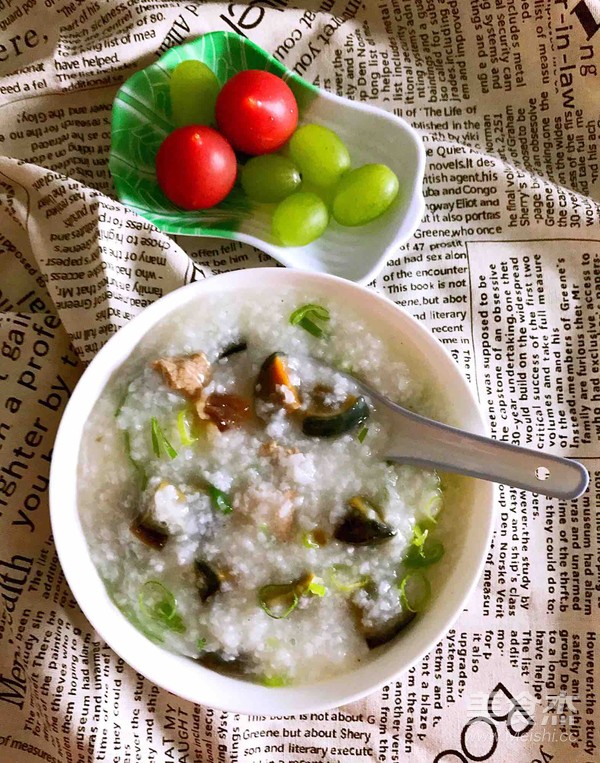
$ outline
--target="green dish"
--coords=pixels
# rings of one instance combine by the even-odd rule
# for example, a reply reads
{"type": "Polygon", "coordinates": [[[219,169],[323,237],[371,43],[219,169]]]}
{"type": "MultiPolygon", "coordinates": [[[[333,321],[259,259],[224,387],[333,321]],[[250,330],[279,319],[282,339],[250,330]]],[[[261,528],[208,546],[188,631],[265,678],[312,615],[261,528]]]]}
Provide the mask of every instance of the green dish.
{"type": "Polygon", "coordinates": [[[113,105],[112,130],[109,165],[119,200],[167,233],[235,238],[248,215],[256,213],[255,205],[245,195],[238,184],[224,201],[214,208],[204,211],[185,211],[172,204],[162,192],[156,180],[155,157],[161,143],[175,127],[171,118],[169,87],[170,72],[181,62],[190,59],[201,60],[214,72],[221,86],[236,73],[248,69],[259,69],[269,71],[283,78],[291,88],[298,103],[300,116],[319,93],[318,89],[292,72],[251,41],[234,33],[214,32],[168,51],[157,62],[134,74],[119,89],[113,105]]]}
{"type": "Polygon", "coordinates": [[[414,232],[424,212],[422,185],[425,162],[425,151],[421,138],[406,121],[371,104],[344,98],[308,83],[249,40],[234,33],[214,32],[168,51],[158,61],[130,77],[118,91],[113,107],[112,136],[109,164],[119,200],[168,234],[226,238],[254,245],[288,267],[331,274],[362,283],[369,283],[385,263],[414,232]],[[273,236],[272,217],[275,205],[250,201],[238,183],[223,202],[208,211],[185,211],[173,205],[160,190],[155,175],[155,156],[162,141],[175,128],[170,115],[170,73],[179,63],[189,59],[200,60],[212,69],[221,85],[238,72],[248,69],[263,69],[282,77],[290,86],[298,103],[300,124],[314,123],[333,129],[348,148],[354,167],[375,162],[388,165],[400,179],[400,192],[388,211],[378,219],[359,227],[344,227],[332,218],[322,236],[305,246],[284,246],[273,236]]]}

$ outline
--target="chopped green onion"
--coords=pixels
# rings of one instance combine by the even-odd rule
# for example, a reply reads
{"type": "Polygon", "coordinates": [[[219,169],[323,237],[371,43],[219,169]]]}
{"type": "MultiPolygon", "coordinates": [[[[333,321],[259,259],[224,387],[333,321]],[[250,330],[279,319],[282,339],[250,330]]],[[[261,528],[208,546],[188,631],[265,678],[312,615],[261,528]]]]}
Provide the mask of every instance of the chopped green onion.
{"type": "Polygon", "coordinates": [[[198,437],[192,434],[190,425],[187,416],[187,409],[182,409],[179,413],[177,419],[177,427],[180,439],[183,446],[189,446],[198,440],[198,437]]]}
{"type": "Polygon", "coordinates": [[[441,488],[436,488],[428,500],[423,508],[427,522],[433,525],[437,524],[437,514],[441,511],[443,504],[443,496],[441,488]]]}
{"type": "Polygon", "coordinates": [[[274,619],[285,619],[297,606],[299,601],[299,597],[294,589],[294,584],[270,584],[259,589],[258,594],[258,600],[261,607],[265,613],[274,619]]]}
{"type": "Polygon", "coordinates": [[[328,571],[328,575],[331,585],[338,590],[345,593],[350,593],[362,588],[367,584],[369,580],[368,576],[359,576],[349,564],[333,564],[328,571]]]}
{"type": "Polygon", "coordinates": [[[151,431],[152,445],[154,454],[157,458],[160,457],[160,444],[158,434],[159,425],[158,424],[156,418],[153,417],[151,421],[151,431]]]}
{"type": "Polygon", "coordinates": [[[140,590],[138,597],[139,608],[143,615],[153,621],[161,623],[166,629],[181,633],[185,631],[185,626],[181,617],[177,611],[177,606],[175,597],[163,584],[156,580],[146,581],[140,590]]]}
{"type": "Polygon", "coordinates": [[[324,585],[316,579],[311,581],[308,587],[308,591],[314,595],[321,597],[325,595],[327,589],[325,585],[324,585]]]}
{"type": "Polygon", "coordinates": [[[280,584],[269,584],[260,588],[258,592],[258,601],[262,609],[271,617],[275,619],[282,619],[287,617],[297,606],[301,597],[310,592],[318,596],[323,596],[327,590],[311,572],[305,572],[298,579],[291,582],[280,584]]]}
{"type": "Polygon", "coordinates": [[[307,317],[304,317],[297,323],[309,333],[318,338],[320,338],[324,335],[324,331],[320,327],[307,317]]]}
{"type": "Polygon", "coordinates": [[[129,430],[124,430],[125,452],[127,457],[133,466],[138,476],[140,483],[140,489],[145,491],[148,481],[148,477],[145,471],[136,460],[132,457],[131,450],[131,442],[129,430]]]}
{"type": "Polygon", "coordinates": [[[207,483],[207,491],[211,500],[213,507],[214,508],[224,514],[229,514],[234,510],[229,496],[214,485],[210,483],[207,483]]]}
{"type": "Polygon", "coordinates": [[[409,568],[413,568],[426,567],[439,561],[443,556],[445,551],[443,544],[430,538],[430,528],[424,529],[418,523],[414,528],[414,532],[412,541],[404,560],[406,564],[409,568]]]}
{"type": "Polygon", "coordinates": [[[411,612],[421,612],[427,605],[431,597],[431,586],[427,578],[422,573],[414,572],[406,575],[399,584],[400,596],[403,606],[411,612]]]}
{"type": "Polygon", "coordinates": [[[421,553],[426,540],[429,533],[428,529],[422,531],[419,525],[415,525],[414,529],[414,533],[412,542],[412,546],[420,550],[421,553]]]}
{"type": "Polygon", "coordinates": [[[328,321],[330,317],[329,311],[321,305],[309,303],[298,308],[291,314],[289,320],[291,325],[297,325],[303,317],[309,315],[317,319],[328,321]]]}
{"type": "Polygon", "coordinates": [[[155,416],[151,418],[151,430],[153,451],[157,458],[161,456],[161,445],[172,460],[177,457],[177,452],[166,437],[155,416]]]}
{"type": "Polygon", "coordinates": [[[167,453],[171,459],[177,458],[177,452],[172,446],[164,434],[161,429],[161,433],[163,438],[163,445],[167,453]]]}
{"type": "Polygon", "coordinates": [[[104,582],[110,599],[128,621],[145,636],[155,643],[163,643],[164,639],[161,635],[155,632],[148,627],[141,621],[132,605],[128,603],[124,604],[120,603],[116,598],[116,594],[113,586],[106,582],[104,582]]]}
{"type": "Polygon", "coordinates": [[[357,438],[361,444],[363,443],[367,435],[368,431],[368,427],[364,426],[360,430],[357,435],[357,438]]]}
{"type": "Polygon", "coordinates": [[[409,549],[404,561],[409,568],[419,568],[426,567],[438,562],[444,556],[445,550],[443,544],[438,541],[429,541],[420,549],[413,545],[409,549]]]}
{"type": "Polygon", "coordinates": [[[125,617],[145,636],[155,643],[160,644],[164,643],[164,639],[163,636],[153,630],[144,623],[136,614],[133,608],[130,605],[118,607],[125,617]]]}
{"type": "Polygon", "coordinates": [[[274,675],[272,676],[264,676],[262,680],[263,685],[270,687],[283,687],[289,685],[290,679],[284,675],[274,675]]]}
{"type": "Polygon", "coordinates": [[[186,631],[186,627],[181,616],[177,613],[172,617],[170,618],[167,625],[168,629],[178,633],[183,633],[186,631]]]}
{"type": "Polygon", "coordinates": [[[198,651],[204,651],[207,642],[205,638],[202,637],[197,640],[197,647],[198,651]]]}
{"type": "Polygon", "coordinates": [[[303,545],[307,548],[315,549],[320,547],[319,543],[318,543],[314,537],[314,533],[312,531],[308,531],[303,534],[302,541],[303,545]]]}
{"type": "Polygon", "coordinates": [[[137,468],[137,463],[132,459],[131,452],[131,443],[130,434],[128,430],[123,430],[125,446],[125,451],[128,458],[133,464],[137,468]]]}
{"type": "Polygon", "coordinates": [[[321,305],[313,304],[308,304],[300,307],[292,313],[289,320],[291,325],[298,325],[317,338],[321,338],[325,332],[315,321],[330,321],[330,316],[329,311],[321,305]]]}
{"type": "Polygon", "coordinates": [[[343,359],[336,363],[332,363],[333,367],[342,372],[347,373],[354,376],[354,371],[353,367],[351,363],[348,359],[343,359]]]}
{"type": "Polygon", "coordinates": [[[176,600],[173,594],[161,583],[155,580],[150,580],[143,585],[138,595],[138,599],[142,612],[149,616],[154,616],[159,612],[158,608],[160,607],[160,618],[170,618],[176,611],[176,600]]]}

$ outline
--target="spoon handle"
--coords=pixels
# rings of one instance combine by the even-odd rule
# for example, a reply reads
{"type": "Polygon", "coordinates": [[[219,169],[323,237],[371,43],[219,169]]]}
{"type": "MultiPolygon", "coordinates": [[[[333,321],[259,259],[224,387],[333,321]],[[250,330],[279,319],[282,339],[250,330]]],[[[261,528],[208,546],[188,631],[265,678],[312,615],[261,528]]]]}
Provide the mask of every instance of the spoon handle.
{"type": "Polygon", "coordinates": [[[467,475],[562,499],[574,499],[586,490],[589,480],[588,472],[579,462],[520,447],[463,431],[428,419],[386,401],[392,415],[397,418],[386,458],[427,467],[434,467],[451,472],[467,475]]]}

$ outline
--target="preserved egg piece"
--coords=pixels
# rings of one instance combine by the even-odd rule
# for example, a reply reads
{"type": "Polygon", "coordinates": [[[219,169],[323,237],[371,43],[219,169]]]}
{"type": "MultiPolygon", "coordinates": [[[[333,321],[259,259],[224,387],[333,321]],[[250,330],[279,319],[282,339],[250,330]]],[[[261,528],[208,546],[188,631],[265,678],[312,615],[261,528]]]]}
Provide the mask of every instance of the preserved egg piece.
{"type": "Polygon", "coordinates": [[[201,601],[206,602],[212,596],[217,593],[220,589],[222,578],[220,574],[212,566],[202,559],[197,559],[194,564],[196,579],[196,585],[201,601]]]}
{"type": "Polygon", "coordinates": [[[383,623],[373,624],[367,625],[361,609],[353,604],[352,609],[358,629],[365,639],[367,646],[371,650],[384,645],[391,641],[416,617],[416,613],[408,611],[404,611],[383,623]]]}
{"type": "Polygon", "coordinates": [[[307,593],[315,578],[313,573],[304,573],[297,579],[288,583],[278,584],[268,584],[260,588],[258,592],[258,600],[261,607],[267,615],[274,619],[284,619],[297,607],[300,597],[307,593]]]}
{"type": "Polygon", "coordinates": [[[218,652],[204,652],[196,658],[197,662],[207,668],[228,676],[235,677],[239,677],[246,676],[253,671],[254,665],[251,659],[248,655],[242,655],[230,659],[218,652]]]}
{"type": "Polygon", "coordinates": [[[348,502],[349,510],[344,518],[334,531],[334,537],[340,541],[354,545],[376,545],[387,541],[396,535],[396,531],[381,519],[380,514],[368,500],[360,496],[355,496],[348,502]]]}
{"type": "Polygon", "coordinates": [[[250,401],[235,394],[230,394],[212,393],[204,400],[200,400],[196,401],[196,409],[200,418],[211,420],[218,428],[222,432],[228,429],[240,427],[251,418],[251,406],[250,401]]]}
{"type": "Polygon", "coordinates": [[[331,437],[343,434],[364,423],[369,416],[369,408],[364,398],[350,395],[339,409],[333,412],[309,411],[303,421],[302,430],[305,435],[316,437],[331,437]]]}
{"type": "Polygon", "coordinates": [[[232,344],[228,346],[222,351],[218,357],[218,360],[224,359],[236,354],[246,351],[248,346],[246,340],[242,340],[232,344]]]}
{"type": "Polygon", "coordinates": [[[148,546],[157,550],[162,550],[166,544],[170,536],[166,523],[157,521],[151,511],[146,511],[134,519],[130,525],[130,529],[133,535],[148,546]]]}
{"type": "Polygon", "coordinates": [[[268,356],[262,365],[258,375],[255,388],[256,392],[256,398],[283,408],[289,412],[296,410],[300,407],[301,403],[298,391],[291,382],[285,354],[281,352],[276,352],[268,356]]]}

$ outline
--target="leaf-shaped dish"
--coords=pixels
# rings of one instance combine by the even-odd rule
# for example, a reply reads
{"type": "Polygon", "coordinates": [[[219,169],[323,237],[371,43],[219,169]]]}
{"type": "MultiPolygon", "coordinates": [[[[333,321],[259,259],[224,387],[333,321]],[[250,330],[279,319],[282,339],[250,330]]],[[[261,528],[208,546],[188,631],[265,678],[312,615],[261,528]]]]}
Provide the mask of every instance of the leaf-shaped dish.
{"type": "Polygon", "coordinates": [[[254,245],[288,267],[334,274],[362,284],[371,280],[397,248],[410,237],[420,222],[424,209],[422,189],[425,155],[421,138],[404,120],[372,106],[342,98],[319,89],[292,72],[252,42],[234,33],[214,32],[170,50],[155,63],[131,76],[118,91],[113,106],[111,147],[109,165],[120,200],[162,230],[172,234],[229,238],[254,245]],[[300,123],[318,123],[333,129],[347,145],[354,166],[369,163],[387,163],[400,178],[400,193],[391,208],[379,219],[360,227],[344,227],[332,220],[323,236],[305,247],[281,247],[271,234],[272,205],[257,204],[249,200],[237,185],[223,203],[207,211],[185,211],[174,206],[159,189],[155,172],[155,156],[162,141],[174,128],[170,113],[169,83],[170,73],[179,63],[188,59],[202,60],[213,70],[221,84],[242,69],[262,69],[270,71],[285,79],[293,91],[299,106],[300,123]]]}

